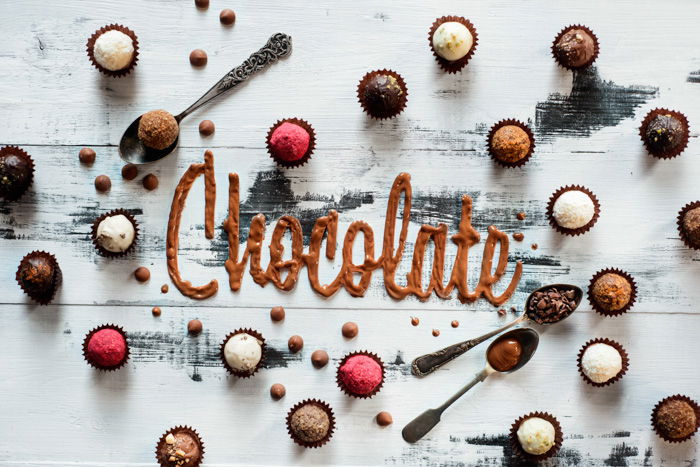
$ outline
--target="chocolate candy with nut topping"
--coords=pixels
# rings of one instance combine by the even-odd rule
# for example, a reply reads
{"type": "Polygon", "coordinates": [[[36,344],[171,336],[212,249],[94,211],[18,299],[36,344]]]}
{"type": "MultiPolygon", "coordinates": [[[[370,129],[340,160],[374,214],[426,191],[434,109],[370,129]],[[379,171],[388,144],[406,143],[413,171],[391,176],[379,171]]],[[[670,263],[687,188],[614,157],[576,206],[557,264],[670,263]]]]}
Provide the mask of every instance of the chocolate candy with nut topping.
{"type": "Polygon", "coordinates": [[[558,60],[562,65],[574,68],[580,67],[586,65],[593,57],[595,53],[595,42],[592,36],[586,30],[574,28],[565,32],[556,43],[554,47],[554,52],[558,60]]]}
{"type": "Polygon", "coordinates": [[[373,116],[382,117],[393,115],[397,113],[402,104],[404,91],[398,81],[394,76],[387,74],[377,74],[370,79],[366,84],[363,91],[363,100],[369,111],[373,116]]]}
{"type": "Polygon", "coordinates": [[[158,451],[158,460],[162,466],[172,466],[195,465],[201,462],[202,452],[201,440],[194,433],[187,429],[175,429],[166,435],[164,442],[160,443],[158,451]]]}
{"type": "Polygon", "coordinates": [[[698,419],[694,409],[687,401],[670,399],[661,404],[655,414],[654,422],[657,429],[664,436],[671,439],[677,439],[684,438],[695,432],[698,426],[698,419]]]}
{"type": "Polygon", "coordinates": [[[490,143],[490,147],[494,157],[503,162],[512,163],[516,162],[526,157],[530,150],[532,143],[526,131],[515,125],[504,125],[496,130],[493,135],[490,143]]]}
{"type": "Polygon", "coordinates": [[[15,200],[19,198],[28,188],[32,181],[33,170],[31,160],[23,154],[12,154],[8,148],[5,153],[0,154],[0,199],[15,200]]]}
{"type": "Polygon", "coordinates": [[[671,153],[681,145],[685,140],[685,129],[683,124],[676,116],[669,114],[657,114],[648,124],[644,136],[644,140],[648,150],[653,154],[661,155],[671,153]]]}

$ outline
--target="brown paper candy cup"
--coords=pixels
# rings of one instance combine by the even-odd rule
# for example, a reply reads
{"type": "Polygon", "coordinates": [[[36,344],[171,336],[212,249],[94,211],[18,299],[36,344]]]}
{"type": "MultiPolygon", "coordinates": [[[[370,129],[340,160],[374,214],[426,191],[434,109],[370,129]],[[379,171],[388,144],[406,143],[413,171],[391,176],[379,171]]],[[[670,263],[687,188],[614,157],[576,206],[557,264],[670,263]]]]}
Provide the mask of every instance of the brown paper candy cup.
{"type": "Polygon", "coordinates": [[[689,138],[689,123],[687,118],[683,113],[676,111],[663,108],[655,108],[647,113],[639,129],[640,136],[649,154],[650,154],[654,157],[662,159],[671,159],[676,157],[682,153],[687,147],[689,138]],[[683,127],[684,130],[683,139],[679,145],[672,151],[665,153],[655,153],[647,146],[645,136],[648,126],[653,118],[654,118],[658,115],[670,115],[678,119],[683,127]]]}
{"type": "Polygon", "coordinates": [[[404,80],[400,74],[392,70],[386,69],[377,70],[366,73],[360,81],[357,88],[358,101],[366,114],[367,113],[372,118],[380,120],[392,118],[400,114],[405,108],[407,103],[408,91],[404,80]],[[377,75],[390,75],[396,79],[403,92],[402,93],[401,98],[396,110],[395,112],[379,113],[373,112],[370,106],[364,101],[363,91],[369,81],[377,75]]]}
{"type": "Polygon", "coordinates": [[[89,59],[96,68],[105,75],[113,77],[120,77],[128,75],[133,69],[138,61],[139,49],[137,37],[133,31],[126,27],[118,24],[109,24],[99,29],[88,39],[86,48],[89,59]],[[127,35],[132,39],[134,50],[130,64],[125,68],[118,70],[109,70],[101,66],[96,60],[94,56],[94,45],[98,37],[109,30],[117,30],[127,35]]]}
{"type": "Polygon", "coordinates": [[[687,204],[681,209],[678,215],[677,220],[677,225],[681,240],[690,248],[696,250],[700,250],[700,243],[698,244],[693,243],[688,236],[684,227],[683,223],[686,213],[696,208],[700,207],[700,201],[696,201],[687,204]]]}
{"type": "Polygon", "coordinates": [[[124,366],[127,362],[129,358],[130,352],[127,333],[121,327],[113,324],[106,324],[97,327],[89,331],[84,338],[82,348],[85,361],[94,368],[104,371],[114,371],[124,366]],[[126,350],[124,358],[119,364],[109,367],[100,365],[89,358],[88,353],[88,344],[93,335],[97,332],[104,329],[111,329],[117,331],[124,337],[126,344],[126,350]]]}
{"type": "Polygon", "coordinates": [[[660,437],[664,440],[673,443],[679,443],[687,440],[694,436],[700,426],[700,405],[696,402],[688,397],[683,395],[678,394],[676,395],[670,396],[663,399],[656,404],[652,411],[651,418],[651,423],[654,430],[657,434],[660,437]],[[696,418],[696,429],[690,434],[681,438],[673,438],[667,437],[665,433],[658,427],[656,418],[659,410],[663,404],[669,401],[673,401],[673,400],[686,402],[694,409],[696,418]]]}
{"type": "Polygon", "coordinates": [[[279,165],[288,168],[293,168],[304,165],[310,159],[315,147],[316,138],[314,129],[307,121],[297,118],[290,118],[286,119],[278,120],[268,131],[266,139],[266,144],[270,157],[279,165]],[[300,159],[292,161],[287,161],[278,157],[275,155],[270,142],[273,132],[284,123],[288,123],[295,124],[305,129],[310,138],[308,148],[305,154],[300,159]]]}
{"type": "Polygon", "coordinates": [[[385,368],[383,362],[376,354],[363,350],[361,351],[351,352],[342,358],[336,371],[336,382],[338,387],[346,394],[352,397],[364,399],[371,398],[380,391],[384,383],[385,377],[385,368]],[[372,358],[381,367],[382,373],[382,378],[380,382],[370,393],[364,394],[359,394],[355,393],[343,383],[340,377],[340,369],[352,356],[363,355],[372,358]]]}
{"type": "Polygon", "coordinates": [[[514,452],[517,456],[527,461],[536,462],[546,460],[554,455],[560,450],[563,440],[563,435],[560,424],[555,417],[548,413],[544,412],[532,412],[519,418],[511,425],[510,436],[511,445],[514,452]],[[555,437],[554,444],[546,453],[538,455],[528,454],[522,447],[518,439],[517,434],[518,429],[521,423],[530,418],[535,417],[545,419],[551,423],[555,429],[555,437]]]}
{"type": "Polygon", "coordinates": [[[289,411],[286,418],[287,429],[290,436],[295,443],[306,448],[317,448],[326,444],[332,437],[335,427],[335,419],[333,411],[329,405],[326,402],[315,399],[306,399],[293,406],[289,411]],[[324,410],[328,416],[329,420],[329,428],[325,437],[318,441],[314,442],[310,442],[302,440],[295,436],[293,429],[292,431],[291,422],[292,416],[298,409],[308,404],[312,404],[324,410]]]}
{"type": "Polygon", "coordinates": [[[228,334],[220,345],[220,357],[223,365],[230,374],[240,378],[248,378],[254,375],[264,365],[266,347],[265,340],[259,332],[248,328],[240,328],[228,334]],[[261,343],[261,359],[253,370],[249,372],[240,371],[235,369],[228,364],[225,357],[224,348],[229,339],[238,334],[243,334],[243,333],[247,334],[258,339],[261,343]]]}
{"type": "Polygon", "coordinates": [[[468,19],[458,16],[443,16],[434,21],[429,31],[428,38],[430,47],[440,67],[447,73],[453,74],[461,70],[469,61],[473,55],[478,44],[478,34],[473,24],[468,19]],[[437,53],[433,46],[433,37],[435,32],[441,24],[442,24],[448,22],[457,22],[465,26],[470,32],[473,38],[473,43],[471,48],[467,54],[459,60],[451,61],[445,59],[437,53]]]}
{"type": "Polygon", "coordinates": [[[4,147],[0,148],[0,156],[11,154],[25,160],[29,164],[30,168],[29,182],[23,190],[7,195],[0,195],[0,199],[4,199],[8,201],[16,201],[29,189],[33,182],[35,167],[33,158],[26,152],[17,146],[9,145],[4,147]]]}
{"type": "Polygon", "coordinates": [[[599,54],[599,40],[592,30],[585,26],[577,24],[575,25],[571,25],[564,28],[560,31],[552,42],[551,51],[554,58],[558,65],[569,70],[579,70],[587,68],[596,60],[599,54]],[[594,52],[592,57],[587,62],[580,66],[574,67],[561,62],[556,53],[556,45],[562,36],[572,29],[579,29],[584,31],[590,35],[594,43],[594,52]]]}
{"type": "Polygon", "coordinates": [[[627,352],[618,342],[605,338],[597,338],[588,341],[583,345],[578,354],[577,361],[579,372],[585,382],[595,387],[604,387],[613,384],[625,375],[629,367],[629,358],[627,352]],[[601,383],[595,382],[588,377],[583,370],[582,365],[582,360],[585,350],[592,345],[600,343],[606,344],[615,348],[621,356],[622,360],[622,367],[620,371],[616,376],[605,382],[601,383]]]}
{"type": "Polygon", "coordinates": [[[184,466],[191,467],[196,467],[200,465],[203,460],[205,452],[205,447],[198,432],[189,426],[184,426],[178,425],[163,433],[156,445],[155,453],[157,461],[161,467],[172,467],[173,463],[163,459],[160,454],[162,447],[166,444],[165,440],[168,434],[179,432],[185,432],[189,434],[193,437],[198,440],[200,454],[199,459],[183,464],[184,466]]]}
{"type": "Polygon", "coordinates": [[[600,215],[600,204],[596,196],[588,189],[579,185],[571,185],[567,186],[561,187],[552,194],[547,205],[547,215],[550,225],[557,231],[562,234],[572,236],[577,236],[588,232],[596,223],[600,215]],[[571,229],[560,226],[556,221],[553,215],[553,208],[556,201],[563,193],[568,191],[581,191],[587,194],[592,200],[594,204],[594,213],[593,217],[588,224],[576,229],[571,229]]]}
{"type": "Polygon", "coordinates": [[[24,256],[19,265],[16,274],[16,280],[24,292],[34,301],[41,305],[48,305],[53,299],[57,290],[62,282],[62,272],[54,255],[44,251],[37,251],[35,250],[24,256]],[[52,265],[54,272],[52,284],[49,290],[44,293],[39,294],[29,290],[23,284],[20,272],[22,264],[30,259],[35,257],[42,258],[48,263],[52,265]]]}
{"type": "Polygon", "coordinates": [[[631,275],[625,271],[615,268],[605,268],[594,274],[589,283],[588,292],[588,300],[596,312],[604,316],[617,316],[625,313],[630,310],[636,301],[637,291],[637,287],[636,283],[631,275]],[[629,282],[631,289],[630,299],[626,305],[618,310],[607,311],[595,301],[593,295],[593,286],[598,279],[609,272],[623,277],[629,282]]]}
{"type": "Polygon", "coordinates": [[[137,221],[129,211],[122,209],[116,209],[103,214],[93,222],[91,233],[92,241],[98,253],[102,256],[113,258],[124,256],[132,252],[138,241],[139,230],[137,221]],[[131,222],[134,227],[134,238],[130,246],[124,252],[112,252],[102,247],[97,240],[97,230],[99,225],[105,218],[122,214],[131,222]]]}
{"type": "Polygon", "coordinates": [[[519,167],[525,164],[530,159],[535,147],[535,141],[534,134],[528,126],[518,120],[510,119],[506,119],[500,121],[492,126],[489,132],[487,141],[489,154],[490,154],[492,159],[498,164],[504,167],[519,167]],[[505,126],[515,126],[522,129],[527,134],[530,141],[530,147],[526,155],[517,161],[511,162],[505,161],[498,158],[492,146],[493,138],[497,130],[505,126]]]}

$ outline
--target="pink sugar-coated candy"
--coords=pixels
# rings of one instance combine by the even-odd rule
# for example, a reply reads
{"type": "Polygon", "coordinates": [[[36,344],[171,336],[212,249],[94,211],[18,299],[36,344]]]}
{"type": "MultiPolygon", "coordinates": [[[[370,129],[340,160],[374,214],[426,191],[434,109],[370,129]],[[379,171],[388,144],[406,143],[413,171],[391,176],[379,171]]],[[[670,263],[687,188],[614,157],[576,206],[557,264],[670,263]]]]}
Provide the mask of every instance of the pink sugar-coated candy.
{"type": "Polygon", "coordinates": [[[274,130],[270,138],[270,147],[276,157],[285,161],[291,162],[301,159],[306,153],[309,147],[310,139],[309,133],[302,127],[294,123],[284,122],[274,130]]]}
{"type": "Polygon", "coordinates": [[[382,381],[382,368],[374,359],[365,355],[356,355],[351,357],[340,367],[339,372],[340,379],[350,392],[360,395],[370,394],[382,381]]]}
{"type": "Polygon", "coordinates": [[[87,355],[90,360],[99,366],[108,367],[115,366],[122,362],[126,354],[126,343],[124,338],[121,333],[113,329],[102,329],[93,334],[88,342],[87,351],[87,355]]]}

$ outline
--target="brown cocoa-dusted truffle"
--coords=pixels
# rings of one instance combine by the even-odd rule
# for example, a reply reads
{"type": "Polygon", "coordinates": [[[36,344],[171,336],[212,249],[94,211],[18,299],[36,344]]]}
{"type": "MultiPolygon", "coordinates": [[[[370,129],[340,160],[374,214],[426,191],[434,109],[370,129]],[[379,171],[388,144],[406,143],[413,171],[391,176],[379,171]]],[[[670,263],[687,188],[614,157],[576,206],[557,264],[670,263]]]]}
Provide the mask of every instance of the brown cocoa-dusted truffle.
{"type": "Polygon", "coordinates": [[[0,199],[13,201],[19,199],[27,190],[31,184],[33,179],[34,165],[30,156],[22,150],[13,146],[9,146],[0,149],[0,199]]]}
{"type": "Polygon", "coordinates": [[[382,70],[368,73],[359,84],[358,91],[358,96],[361,103],[366,112],[371,116],[378,119],[390,118],[400,114],[406,104],[406,98],[407,92],[405,84],[401,76],[394,72],[387,70],[382,70]]]}
{"type": "Polygon", "coordinates": [[[625,307],[630,302],[632,291],[632,286],[626,278],[620,275],[612,273],[606,273],[597,279],[594,283],[591,290],[592,297],[596,304],[606,311],[616,311],[625,307]]]}
{"type": "Polygon", "coordinates": [[[681,221],[681,228],[688,242],[692,244],[696,248],[700,248],[700,207],[696,207],[685,212],[681,221]]]}
{"type": "Polygon", "coordinates": [[[643,136],[645,144],[650,153],[657,155],[672,153],[685,143],[686,139],[686,128],[682,121],[674,115],[670,114],[657,114],[651,119],[647,125],[643,136]]]}
{"type": "Polygon", "coordinates": [[[164,435],[158,443],[156,452],[158,461],[162,467],[172,467],[189,465],[196,466],[200,464],[202,460],[204,451],[203,443],[197,433],[193,430],[187,427],[176,427],[164,435]]]}
{"type": "Polygon", "coordinates": [[[659,434],[670,441],[679,440],[690,437],[697,430],[699,425],[698,414],[695,407],[683,398],[674,396],[661,401],[655,408],[652,415],[652,423],[659,434]]]}
{"type": "Polygon", "coordinates": [[[556,60],[563,66],[569,68],[579,68],[587,66],[594,60],[596,56],[597,42],[596,38],[588,30],[574,26],[562,32],[554,44],[553,49],[556,60]]]}
{"type": "Polygon", "coordinates": [[[177,122],[173,115],[164,110],[154,110],[146,113],[140,118],[138,130],[138,136],[144,145],[154,149],[161,150],[165,149],[172,145],[177,139],[179,132],[179,127],[177,122]]]}
{"type": "Polygon", "coordinates": [[[516,162],[527,156],[530,150],[532,143],[528,134],[521,128],[515,125],[505,125],[494,132],[490,144],[490,148],[496,158],[505,162],[516,162]]]}
{"type": "Polygon", "coordinates": [[[41,304],[46,304],[50,302],[56,290],[60,284],[62,276],[60,268],[54,256],[48,253],[40,251],[33,251],[25,256],[20,263],[16,275],[16,280],[26,294],[36,301],[41,304]]]}
{"type": "Polygon", "coordinates": [[[292,413],[289,422],[289,427],[294,437],[306,443],[316,443],[321,441],[327,436],[330,429],[331,422],[329,417],[327,411],[315,404],[304,404],[292,413]]]}

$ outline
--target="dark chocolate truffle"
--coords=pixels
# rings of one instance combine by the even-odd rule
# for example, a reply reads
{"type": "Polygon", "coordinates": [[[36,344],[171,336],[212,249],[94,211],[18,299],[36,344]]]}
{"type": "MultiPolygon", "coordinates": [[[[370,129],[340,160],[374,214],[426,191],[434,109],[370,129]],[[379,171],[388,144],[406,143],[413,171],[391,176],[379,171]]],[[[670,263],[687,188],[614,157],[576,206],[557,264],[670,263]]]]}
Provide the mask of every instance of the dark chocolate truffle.
{"type": "Polygon", "coordinates": [[[681,226],[682,232],[685,236],[687,241],[696,248],[700,248],[700,207],[696,207],[685,212],[681,221],[681,226]]]}
{"type": "Polygon", "coordinates": [[[41,304],[46,304],[50,302],[57,288],[60,284],[62,276],[60,268],[54,256],[48,253],[40,251],[33,251],[25,256],[20,263],[16,275],[16,279],[23,290],[28,295],[34,300],[41,304]]]}
{"type": "Polygon", "coordinates": [[[606,311],[617,311],[622,309],[630,302],[632,291],[632,287],[629,281],[623,276],[613,273],[606,273],[597,279],[593,284],[591,290],[591,295],[593,299],[599,307],[606,311]]]}
{"type": "Polygon", "coordinates": [[[530,151],[532,143],[527,132],[518,126],[514,125],[506,125],[499,128],[493,133],[490,143],[490,149],[495,158],[503,162],[514,163],[526,157],[530,151]]]}
{"type": "Polygon", "coordinates": [[[390,118],[399,114],[405,108],[407,91],[405,84],[402,78],[398,74],[385,70],[372,72],[365,75],[358,88],[358,96],[361,103],[366,112],[371,116],[379,119],[390,118]]]}
{"type": "Polygon", "coordinates": [[[677,396],[673,396],[660,402],[655,409],[652,415],[652,421],[656,429],[661,436],[669,440],[681,440],[690,436],[695,433],[699,425],[698,415],[696,408],[683,398],[677,396]]]}
{"type": "Polygon", "coordinates": [[[644,142],[649,152],[655,155],[663,155],[672,153],[680,147],[686,140],[686,130],[685,126],[681,120],[672,114],[657,114],[648,122],[644,135],[644,142]]]}
{"type": "Polygon", "coordinates": [[[564,31],[560,34],[553,47],[553,51],[556,59],[563,66],[567,68],[580,68],[590,65],[596,57],[597,41],[595,37],[586,30],[575,26],[564,31]]]}
{"type": "Polygon", "coordinates": [[[271,386],[270,390],[270,394],[271,396],[274,400],[278,400],[282,398],[286,395],[286,390],[285,386],[279,383],[276,383],[271,386]]]}
{"type": "Polygon", "coordinates": [[[79,152],[79,159],[81,163],[86,165],[90,165],[94,163],[96,159],[96,153],[93,149],[89,148],[82,148],[79,152]]]}
{"type": "Polygon", "coordinates": [[[122,167],[121,172],[122,177],[126,180],[131,180],[135,179],[138,174],[138,168],[136,165],[132,164],[126,164],[126,165],[122,167]]]}
{"type": "Polygon", "coordinates": [[[324,350],[316,350],[311,354],[311,359],[312,363],[315,368],[321,368],[327,365],[329,361],[329,357],[328,353],[324,350]]]}
{"type": "Polygon", "coordinates": [[[202,67],[206,65],[208,60],[208,57],[205,51],[201,49],[194,49],[189,56],[189,60],[192,66],[197,67],[202,67]]]}
{"type": "Polygon", "coordinates": [[[179,133],[179,127],[177,122],[173,115],[164,110],[154,110],[148,112],[141,116],[138,128],[138,136],[144,145],[154,149],[161,150],[165,149],[174,144],[178,137],[179,133]]]}
{"type": "Polygon", "coordinates": [[[24,194],[32,183],[34,167],[32,159],[27,153],[20,149],[12,146],[8,146],[0,149],[0,198],[12,201],[16,200],[24,194]]]}
{"type": "Polygon", "coordinates": [[[203,443],[195,431],[187,427],[176,427],[164,435],[159,442],[156,451],[158,461],[162,467],[171,467],[192,465],[196,466],[200,464],[202,460],[204,451],[203,443]]]}
{"type": "Polygon", "coordinates": [[[94,185],[97,191],[102,192],[108,192],[111,188],[111,179],[106,175],[98,175],[94,181],[94,185]]]}
{"type": "Polygon", "coordinates": [[[331,420],[326,410],[318,405],[312,403],[308,403],[302,405],[291,413],[289,420],[289,428],[292,436],[304,443],[318,443],[328,436],[331,426],[331,420]]]}
{"type": "Polygon", "coordinates": [[[298,335],[294,335],[289,338],[288,342],[288,346],[289,350],[293,353],[296,353],[300,351],[303,347],[303,338],[298,335]]]}
{"type": "Polygon", "coordinates": [[[226,26],[230,26],[233,25],[236,19],[236,16],[234,11],[230,9],[223,9],[220,13],[220,23],[226,26]]]}
{"type": "Polygon", "coordinates": [[[359,329],[357,324],[353,322],[347,322],[345,323],[344,323],[341,330],[343,337],[348,338],[353,338],[357,336],[359,332],[359,329]]]}

